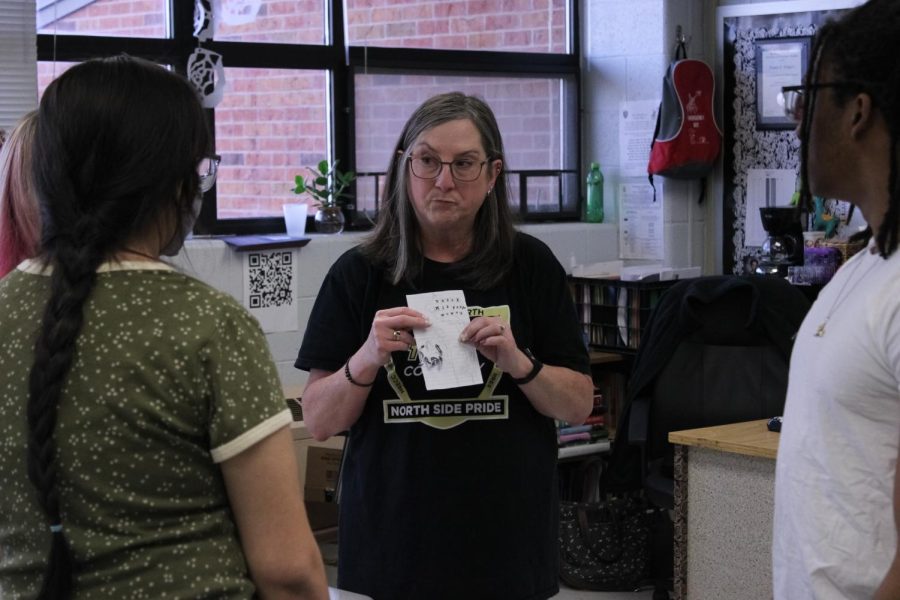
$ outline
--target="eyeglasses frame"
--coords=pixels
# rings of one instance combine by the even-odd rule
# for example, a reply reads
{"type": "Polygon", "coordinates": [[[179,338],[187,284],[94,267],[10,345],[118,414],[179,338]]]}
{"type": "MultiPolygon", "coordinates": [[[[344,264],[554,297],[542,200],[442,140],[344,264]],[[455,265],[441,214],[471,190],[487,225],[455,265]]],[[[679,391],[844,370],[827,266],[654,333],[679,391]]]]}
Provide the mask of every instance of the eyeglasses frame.
{"type": "Polygon", "coordinates": [[[204,157],[205,160],[209,160],[209,170],[204,174],[198,174],[200,190],[203,193],[210,191],[215,184],[217,177],[218,167],[221,161],[221,156],[217,154],[212,154],[212,155],[204,157]]]}
{"type": "MultiPolygon", "coordinates": [[[[781,95],[785,98],[784,111],[786,116],[798,124],[803,119],[796,116],[796,111],[790,109],[786,94],[789,93],[798,93],[801,98],[805,98],[810,93],[823,89],[858,88],[864,91],[871,85],[861,81],[849,80],[843,81],[810,83],[781,87],[781,95]]],[[[804,111],[806,105],[804,99],[804,111]]]]}
{"type": "Polygon", "coordinates": [[[492,159],[489,157],[479,163],[479,169],[477,174],[471,179],[462,179],[456,176],[452,165],[454,161],[444,161],[438,160],[440,166],[436,174],[431,177],[425,177],[416,173],[412,165],[414,160],[420,157],[410,154],[408,157],[410,172],[419,179],[433,181],[437,179],[443,171],[444,165],[448,165],[450,170],[451,176],[457,182],[469,183],[477,180],[483,174],[484,166],[488,163],[498,159],[492,159]]]}

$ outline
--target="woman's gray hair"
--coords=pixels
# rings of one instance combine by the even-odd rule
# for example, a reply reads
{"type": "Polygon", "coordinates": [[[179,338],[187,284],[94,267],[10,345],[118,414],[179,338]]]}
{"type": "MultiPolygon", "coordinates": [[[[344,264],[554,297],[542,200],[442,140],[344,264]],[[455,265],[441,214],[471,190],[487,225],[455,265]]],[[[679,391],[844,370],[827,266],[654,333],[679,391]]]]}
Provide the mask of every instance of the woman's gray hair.
{"type": "MultiPolygon", "coordinates": [[[[424,132],[449,121],[464,119],[471,121],[478,131],[489,162],[500,159],[506,163],[501,135],[493,112],[484,100],[458,92],[449,92],[432,97],[417,108],[407,121],[394,148],[386,176],[384,191],[375,228],[360,247],[363,254],[375,264],[386,269],[390,281],[395,285],[404,281],[414,286],[422,271],[424,262],[419,239],[420,230],[408,193],[410,148],[424,132]]],[[[462,282],[476,289],[486,289],[500,283],[511,269],[515,231],[508,201],[508,188],[504,167],[474,220],[474,244],[470,254],[452,267],[462,282]]]]}

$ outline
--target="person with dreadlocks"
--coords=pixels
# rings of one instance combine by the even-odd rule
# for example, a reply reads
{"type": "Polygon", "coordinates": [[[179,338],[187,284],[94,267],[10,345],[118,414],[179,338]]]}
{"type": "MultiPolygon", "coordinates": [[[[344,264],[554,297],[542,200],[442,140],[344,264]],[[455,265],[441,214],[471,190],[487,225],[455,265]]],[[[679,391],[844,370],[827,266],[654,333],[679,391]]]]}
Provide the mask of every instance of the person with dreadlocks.
{"type": "Polygon", "coordinates": [[[38,257],[21,262],[0,284],[0,598],[76,599],[101,598],[328,598],[324,566],[309,525],[302,500],[282,389],[261,327],[236,300],[171,268],[159,255],[177,253],[196,216],[198,200],[215,183],[216,161],[199,96],[186,79],[148,61],[123,56],[87,61],[72,67],[49,85],[41,98],[31,164],[33,187],[41,207],[42,237],[38,257]]]}
{"type": "Polygon", "coordinates": [[[871,0],[820,28],[813,44],[806,81],[786,103],[800,123],[803,193],[847,200],[860,210],[868,225],[869,248],[850,259],[820,293],[797,334],[792,355],[786,404],[776,466],[773,553],[774,596],[776,600],[900,598],[900,563],[897,528],[900,523],[900,340],[900,255],[897,251],[900,203],[900,1],[871,0]]]}

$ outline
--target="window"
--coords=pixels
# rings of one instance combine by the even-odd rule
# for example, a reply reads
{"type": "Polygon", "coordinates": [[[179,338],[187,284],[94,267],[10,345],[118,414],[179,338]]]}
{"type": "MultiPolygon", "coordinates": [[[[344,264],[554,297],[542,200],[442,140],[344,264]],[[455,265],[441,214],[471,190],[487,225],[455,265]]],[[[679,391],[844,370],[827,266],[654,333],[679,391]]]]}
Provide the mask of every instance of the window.
{"type": "Polygon", "coordinates": [[[578,215],[577,155],[565,143],[575,137],[572,129],[567,129],[566,115],[572,116],[578,111],[572,100],[577,96],[575,78],[555,75],[517,77],[489,73],[477,75],[427,74],[397,74],[387,71],[374,73],[367,69],[355,75],[355,156],[359,179],[357,183],[357,209],[371,215],[377,212],[378,200],[389,155],[408,116],[419,104],[434,94],[449,91],[460,91],[482,97],[490,104],[497,118],[506,151],[504,164],[511,190],[512,208],[529,220],[578,215]]]}
{"type": "MultiPolygon", "coordinates": [[[[284,231],[281,205],[299,199],[292,192],[294,176],[325,158],[338,159],[344,169],[359,171],[352,207],[347,212],[353,227],[367,227],[377,210],[380,187],[391,148],[411,111],[428,96],[453,89],[478,94],[490,103],[498,117],[507,151],[507,166],[516,209],[527,220],[579,218],[579,59],[574,12],[578,3],[570,0],[428,0],[299,0],[294,2],[221,0],[215,37],[202,46],[223,56],[227,86],[222,102],[209,113],[221,162],[217,186],[207,194],[197,230],[206,233],[250,233],[284,231]]],[[[165,0],[37,1],[40,89],[72,63],[91,57],[124,52],[168,64],[183,73],[189,56],[198,45],[193,33],[193,2],[165,0]]]]}
{"type": "Polygon", "coordinates": [[[39,34],[109,36],[154,38],[165,37],[170,21],[167,8],[168,0],[107,0],[103,1],[81,0],[37,0],[37,30],[39,34]]]}
{"type": "Polygon", "coordinates": [[[455,50],[484,50],[566,54],[568,50],[569,18],[567,3],[563,0],[487,0],[412,2],[401,3],[382,0],[347,0],[346,5],[348,27],[347,36],[350,45],[363,47],[420,48],[455,50]]]}
{"type": "Polygon", "coordinates": [[[32,31],[34,10],[33,0],[17,0],[13,2],[0,2],[0,146],[2,146],[5,133],[9,133],[23,115],[33,108],[36,89],[36,74],[33,70],[33,65],[36,58],[32,31]]]}
{"type": "Polygon", "coordinates": [[[217,217],[223,221],[247,218],[282,217],[282,204],[297,199],[290,196],[295,174],[304,166],[317,164],[328,152],[329,111],[327,105],[327,72],[318,70],[226,68],[227,93],[215,110],[216,152],[222,156],[217,182],[217,217]]]}

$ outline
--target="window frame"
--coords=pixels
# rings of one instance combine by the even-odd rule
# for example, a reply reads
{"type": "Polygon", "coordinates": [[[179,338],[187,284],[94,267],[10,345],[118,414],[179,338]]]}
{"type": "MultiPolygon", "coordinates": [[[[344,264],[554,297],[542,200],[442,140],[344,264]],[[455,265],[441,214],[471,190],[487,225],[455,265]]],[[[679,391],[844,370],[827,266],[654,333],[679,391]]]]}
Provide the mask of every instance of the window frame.
{"type": "MultiPolygon", "coordinates": [[[[225,56],[227,67],[244,68],[276,68],[326,71],[331,125],[328,131],[331,160],[337,159],[346,169],[355,170],[354,123],[355,92],[354,75],[367,67],[399,74],[451,73],[456,75],[481,74],[572,78],[574,82],[575,121],[567,129],[574,138],[565,140],[564,152],[575,155],[568,163],[576,165],[575,169],[568,169],[513,172],[509,176],[560,175],[575,173],[580,182],[582,101],[578,1],[568,0],[569,53],[563,54],[520,52],[345,46],[343,0],[325,0],[326,44],[318,45],[255,42],[207,41],[199,45],[225,56]]],[[[37,61],[75,62],[126,53],[171,66],[184,75],[188,58],[199,44],[193,36],[193,2],[173,1],[170,9],[172,38],[130,38],[88,35],[63,35],[37,34],[37,61]]],[[[216,187],[205,196],[195,230],[200,235],[285,233],[284,219],[280,216],[236,219],[217,219],[216,187]]],[[[529,213],[523,199],[519,206],[521,221],[572,221],[580,218],[583,200],[579,192],[575,211],[529,213]]],[[[344,209],[349,230],[368,229],[371,225],[368,219],[354,210],[344,209]]],[[[213,139],[215,135],[215,109],[208,109],[207,116],[213,139]]],[[[355,181],[349,192],[355,194],[355,181]]]]}

